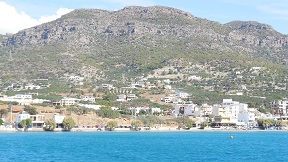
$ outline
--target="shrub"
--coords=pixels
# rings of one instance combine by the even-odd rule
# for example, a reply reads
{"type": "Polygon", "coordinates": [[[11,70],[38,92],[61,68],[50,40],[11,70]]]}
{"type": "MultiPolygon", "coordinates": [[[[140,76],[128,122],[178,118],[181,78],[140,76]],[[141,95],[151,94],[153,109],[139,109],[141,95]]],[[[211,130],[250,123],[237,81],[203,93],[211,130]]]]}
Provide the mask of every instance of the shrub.
{"type": "Polygon", "coordinates": [[[139,131],[139,127],[143,126],[142,125],[142,122],[139,120],[134,120],[134,122],[133,120],[131,124],[137,132],[138,129],[139,131]]]}
{"type": "Polygon", "coordinates": [[[55,127],[56,129],[56,124],[55,120],[51,119],[47,119],[46,121],[45,119],[45,127],[42,128],[46,131],[54,131],[55,127]]]}
{"type": "Polygon", "coordinates": [[[32,115],[34,115],[38,114],[38,113],[35,107],[29,106],[25,106],[24,108],[24,112],[25,110],[28,114],[32,115]]]}
{"type": "Polygon", "coordinates": [[[75,126],[75,122],[72,117],[65,117],[62,123],[64,127],[64,130],[69,131],[75,126]]]}
{"type": "Polygon", "coordinates": [[[118,125],[117,121],[113,120],[114,121],[110,121],[107,123],[107,127],[108,127],[110,131],[113,131],[115,127],[119,126],[118,125]]]}
{"type": "Polygon", "coordinates": [[[0,117],[0,125],[3,125],[4,123],[4,122],[0,117]]]}

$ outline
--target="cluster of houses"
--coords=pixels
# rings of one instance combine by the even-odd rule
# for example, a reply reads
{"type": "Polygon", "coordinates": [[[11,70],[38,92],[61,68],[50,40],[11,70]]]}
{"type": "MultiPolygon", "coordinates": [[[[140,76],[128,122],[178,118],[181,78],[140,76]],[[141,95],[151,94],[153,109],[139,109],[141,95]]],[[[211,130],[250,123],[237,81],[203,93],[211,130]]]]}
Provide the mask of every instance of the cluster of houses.
{"type": "MultiPolygon", "coordinates": [[[[212,125],[212,127],[231,126],[242,126],[247,128],[251,128],[257,125],[257,120],[261,118],[268,119],[280,120],[281,119],[285,120],[288,118],[287,114],[288,104],[288,100],[278,102],[281,108],[278,107],[277,109],[282,109],[281,113],[284,112],[286,113],[279,115],[270,115],[261,113],[255,108],[248,108],[248,104],[238,102],[231,99],[223,99],[223,104],[207,105],[209,104],[197,105],[192,103],[186,104],[175,104],[174,110],[172,111],[171,115],[174,115],[175,117],[188,116],[193,116],[198,118],[199,120],[197,121],[199,124],[203,122],[210,122],[212,125]]],[[[45,115],[30,115],[26,112],[22,112],[16,116],[16,126],[18,126],[22,119],[32,118],[32,128],[42,128],[44,125],[45,115]]],[[[140,111],[145,111],[148,113],[154,114],[156,111],[158,115],[159,114],[166,114],[159,108],[152,108],[145,106],[147,107],[130,107],[129,110],[135,115],[140,113],[140,111]]],[[[56,121],[57,127],[60,127],[63,120],[65,116],[54,115],[54,120],[56,121]]],[[[115,108],[113,109],[116,111],[119,109],[115,108]]]]}
{"type": "MultiPolygon", "coordinates": [[[[170,84],[170,79],[163,81],[167,83],[165,89],[170,89],[171,94],[161,99],[162,102],[168,103],[172,103],[175,105],[174,109],[168,113],[163,112],[160,108],[140,107],[132,107],[128,109],[136,115],[143,111],[148,112],[152,114],[156,112],[162,115],[187,116],[199,117],[199,123],[206,121],[212,123],[212,126],[216,127],[228,125],[238,125],[252,127],[257,125],[257,119],[261,118],[282,119],[288,118],[288,110],[287,112],[288,104],[288,100],[280,100],[271,102],[271,108],[274,113],[269,115],[261,113],[255,108],[248,108],[247,104],[238,102],[231,99],[224,99],[222,104],[218,104],[210,105],[206,104],[198,105],[192,103],[188,103],[183,101],[190,97],[190,94],[177,90],[172,90],[170,84]]],[[[101,105],[93,105],[97,99],[92,96],[85,96],[80,99],[74,98],[65,97],[58,101],[52,101],[37,99],[33,99],[31,94],[17,94],[14,96],[10,96],[0,95],[0,100],[10,102],[17,102],[22,105],[26,105],[47,102],[51,103],[54,105],[65,106],[69,106],[76,105],[97,110],[100,109],[101,105]],[[81,101],[86,101],[92,104],[84,104],[78,103],[81,101]]],[[[119,93],[118,90],[117,101],[122,102],[127,102],[134,99],[138,98],[134,93],[133,95],[132,90],[127,90],[126,93],[119,93]]],[[[131,84],[127,89],[148,87],[147,86],[154,87],[149,84],[148,85],[144,77],[142,80],[131,84]]],[[[43,117],[35,115],[37,116],[29,116],[35,120],[33,127],[40,127],[44,125],[44,120],[37,120],[40,119],[44,119],[43,117]],[[39,121],[38,123],[35,121],[39,121]]],[[[99,87],[111,91],[115,91],[116,88],[110,84],[103,84],[99,87]]],[[[19,114],[19,121],[17,116],[16,123],[22,120],[30,114],[23,114],[19,114]]],[[[70,77],[69,80],[81,80],[81,78],[77,77],[70,77]]],[[[119,108],[111,108],[114,110],[119,110],[119,108]]]]}

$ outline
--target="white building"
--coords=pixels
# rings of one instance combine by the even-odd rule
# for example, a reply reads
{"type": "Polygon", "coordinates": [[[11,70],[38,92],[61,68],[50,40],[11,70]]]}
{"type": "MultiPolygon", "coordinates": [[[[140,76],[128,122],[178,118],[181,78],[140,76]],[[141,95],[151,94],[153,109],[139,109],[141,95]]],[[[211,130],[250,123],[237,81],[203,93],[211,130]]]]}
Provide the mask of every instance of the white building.
{"type": "Polygon", "coordinates": [[[27,99],[28,100],[32,100],[32,95],[28,94],[16,94],[15,96],[11,96],[15,99],[17,99],[22,100],[20,99],[24,100],[27,99]]]}
{"type": "Polygon", "coordinates": [[[121,95],[117,95],[117,101],[124,102],[122,101],[127,101],[127,96],[124,94],[119,94],[121,95]]]}
{"type": "Polygon", "coordinates": [[[175,115],[182,116],[182,115],[187,116],[195,116],[195,110],[196,104],[176,104],[175,107],[175,115]]]}
{"type": "Polygon", "coordinates": [[[25,86],[25,89],[30,90],[37,89],[41,89],[41,86],[32,85],[29,85],[25,86]]]}
{"type": "Polygon", "coordinates": [[[127,101],[134,100],[132,99],[136,99],[139,98],[135,95],[137,94],[127,94],[127,101]]]}
{"type": "Polygon", "coordinates": [[[171,90],[172,88],[172,86],[170,85],[165,85],[164,88],[165,89],[171,90]]]}
{"type": "Polygon", "coordinates": [[[32,95],[30,94],[17,94],[14,96],[4,97],[4,96],[0,98],[1,101],[14,102],[18,102],[19,104],[26,105],[30,105],[28,104],[33,103],[32,95]]]}
{"type": "Polygon", "coordinates": [[[288,115],[287,113],[288,105],[288,100],[282,100],[280,101],[279,102],[279,108],[283,110],[283,114],[288,115]]]}
{"type": "Polygon", "coordinates": [[[16,124],[15,122],[17,129],[20,125],[20,122],[23,120],[25,120],[30,118],[30,114],[26,113],[28,112],[22,111],[21,113],[16,115],[16,124]]]}
{"type": "Polygon", "coordinates": [[[102,89],[106,89],[110,90],[114,89],[114,86],[110,84],[102,84],[101,87],[102,89]]]}
{"type": "Polygon", "coordinates": [[[175,97],[171,99],[171,102],[175,104],[179,104],[185,102],[180,98],[175,97]]]}
{"type": "Polygon", "coordinates": [[[213,107],[211,105],[205,104],[203,104],[200,106],[197,105],[195,108],[195,116],[203,116],[201,117],[205,116],[208,116],[214,114],[212,113],[213,107]]]}
{"type": "Polygon", "coordinates": [[[99,110],[101,107],[101,105],[97,105],[87,104],[78,104],[79,106],[92,109],[99,110]]]}
{"type": "Polygon", "coordinates": [[[251,127],[255,125],[256,123],[255,117],[255,113],[250,111],[246,111],[248,112],[239,113],[238,116],[238,122],[243,122],[246,126],[251,127]]]}
{"type": "Polygon", "coordinates": [[[155,112],[160,113],[163,111],[159,108],[151,108],[152,114],[155,112]]]}
{"type": "Polygon", "coordinates": [[[45,115],[30,115],[30,117],[32,120],[32,128],[43,128],[45,121],[45,115]]]}
{"type": "Polygon", "coordinates": [[[176,95],[177,97],[182,98],[188,98],[190,95],[188,93],[184,92],[177,92],[176,95]]]}
{"type": "Polygon", "coordinates": [[[176,98],[171,96],[167,96],[163,98],[162,97],[161,101],[167,103],[171,103],[173,98],[176,98]]]}
{"type": "Polygon", "coordinates": [[[21,121],[24,120],[31,118],[32,120],[32,129],[35,128],[43,128],[45,120],[45,115],[31,115],[24,111],[22,112],[16,116],[16,121],[15,123],[17,128],[20,127],[21,127],[20,124],[21,121]]]}
{"type": "Polygon", "coordinates": [[[73,98],[64,97],[64,98],[60,100],[60,105],[65,106],[75,105],[76,101],[80,100],[79,99],[73,98]]]}
{"type": "Polygon", "coordinates": [[[65,117],[66,116],[54,115],[53,118],[56,123],[56,128],[63,128],[63,124],[62,124],[65,117]]]}
{"type": "Polygon", "coordinates": [[[244,114],[244,113],[248,113],[248,105],[246,104],[234,101],[231,100],[233,99],[223,99],[223,106],[226,107],[226,115],[231,118],[230,119],[231,121],[237,123],[238,121],[238,117],[239,113],[244,114]]]}
{"type": "Polygon", "coordinates": [[[95,102],[96,99],[94,97],[90,96],[85,96],[82,98],[82,102],[83,101],[95,102]]]}

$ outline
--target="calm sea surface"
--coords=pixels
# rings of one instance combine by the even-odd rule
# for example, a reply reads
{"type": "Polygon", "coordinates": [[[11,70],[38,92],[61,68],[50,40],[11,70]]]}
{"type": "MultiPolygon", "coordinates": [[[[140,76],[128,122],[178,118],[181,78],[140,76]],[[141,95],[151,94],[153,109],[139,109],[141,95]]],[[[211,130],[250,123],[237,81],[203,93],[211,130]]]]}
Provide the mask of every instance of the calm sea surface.
{"type": "Polygon", "coordinates": [[[235,162],[254,161],[261,161],[266,162],[270,161],[281,162],[288,162],[288,132],[92,132],[83,132],[43,133],[26,132],[22,133],[0,133],[0,162],[13,161],[34,161],[32,162],[40,161],[86,161],[165,161],[186,161],[197,162],[208,161],[227,162],[231,161],[235,162]],[[235,138],[230,139],[230,135],[235,138]]]}

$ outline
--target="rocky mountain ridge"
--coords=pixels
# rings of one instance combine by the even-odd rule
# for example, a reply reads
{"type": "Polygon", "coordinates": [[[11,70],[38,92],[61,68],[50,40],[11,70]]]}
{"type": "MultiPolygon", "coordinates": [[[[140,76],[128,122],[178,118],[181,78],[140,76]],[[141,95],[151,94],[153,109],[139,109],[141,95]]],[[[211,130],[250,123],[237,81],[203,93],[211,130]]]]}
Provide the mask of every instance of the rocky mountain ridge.
{"type": "Polygon", "coordinates": [[[93,74],[100,70],[110,70],[116,67],[130,67],[134,69],[156,69],[155,64],[164,64],[171,59],[186,58],[189,60],[192,56],[194,61],[201,55],[210,55],[216,58],[220,55],[228,56],[232,53],[250,58],[260,59],[278,64],[286,64],[288,55],[288,36],[275,31],[271,26],[251,21],[246,22],[238,21],[234,21],[226,24],[222,24],[204,19],[198,18],[185,11],[167,7],[159,6],[148,7],[130,6],[117,11],[108,11],[96,9],[78,9],[71,12],[54,21],[43,24],[27,29],[20,31],[12,36],[6,37],[1,36],[0,56],[4,59],[0,62],[5,68],[1,71],[2,75],[6,75],[14,70],[8,64],[7,60],[11,59],[11,53],[15,63],[23,70],[22,73],[32,72],[35,78],[41,74],[35,71],[31,72],[31,68],[36,67],[43,71],[48,71],[56,75],[63,76],[64,73],[79,73],[79,67],[87,67],[84,69],[93,69],[93,74]]]}

